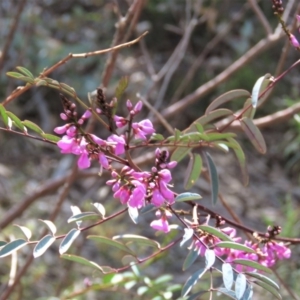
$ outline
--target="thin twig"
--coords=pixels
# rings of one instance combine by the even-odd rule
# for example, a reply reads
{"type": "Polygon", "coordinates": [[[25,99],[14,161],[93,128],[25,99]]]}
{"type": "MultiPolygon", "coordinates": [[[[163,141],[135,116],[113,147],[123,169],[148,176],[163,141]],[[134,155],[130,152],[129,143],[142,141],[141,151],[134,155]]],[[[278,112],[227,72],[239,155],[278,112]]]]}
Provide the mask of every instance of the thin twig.
{"type": "Polygon", "coordinates": [[[14,16],[12,26],[11,24],[10,30],[7,37],[6,42],[3,48],[2,52],[0,56],[0,73],[3,67],[4,63],[4,62],[6,58],[11,44],[13,40],[13,38],[16,32],[20,18],[22,12],[25,6],[27,0],[21,0],[23,1],[19,1],[19,5],[17,9],[16,15],[14,16]]]}
{"type": "MultiPolygon", "coordinates": [[[[111,51],[120,49],[126,47],[130,46],[136,43],[148,33],[149,32],[145,32],[137,38],[129,42],[118,45],[107,49],[77,54],[73,54],[71,53],[57,63],[51,67],[47,69],[44,70],[38,78],[42,78],[47,76],[48,75],[56,69],[67,62],[68,61],[73,58],[85,58],[110,52],[111,51]]],[[[3,101],[2,105],[6,105],[14,99],[19,96],[32,87],[32,85],[25,85],[27,86],[23,86],[19,87],[9,96],[3,101]]]]}

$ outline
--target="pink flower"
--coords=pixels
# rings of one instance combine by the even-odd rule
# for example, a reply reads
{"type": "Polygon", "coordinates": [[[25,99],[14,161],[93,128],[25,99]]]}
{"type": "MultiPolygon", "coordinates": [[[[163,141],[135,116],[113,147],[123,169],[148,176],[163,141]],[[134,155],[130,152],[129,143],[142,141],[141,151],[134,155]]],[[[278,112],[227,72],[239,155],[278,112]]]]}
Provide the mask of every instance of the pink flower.
{"type": "Polygon", "coordinates": [[[77,153],[77,151],[79,147],[78,143],[76,139],[65,135],[66,136],[63,136],[61,140],[57,142],[57,146],[61,149],[61,153],[73,153],[73,154],[77,153]]]}
{"type": "Polygon", "coordinates": [[[98,145],[101,146],[105,146],[107,145],[106,141],[105,141],[93,134],[89,134],[89,135],[94,142],[98,145]]]}
{"type": "Polygon", "coordinates": [[[64,134],[69,127],[69,124],[65,124],[65,125],[58,127],[57,126],[54,130],[55,133],[60,134],[64,134]]]}
{"type": "Polygon", "coordinates": [[[121,128],[125,126],[128,122],[124,117],[122,117],[115,115],[114,118],[115,123],[117,127],[117,128],[121,128]]]}
{"type": "Polygon", "coordinates": [[[89,158],[88,153],[85,149],[81,154],[78,160],[77,164],[80,169],[85,169],[90,167],[91,163],[89,158]]]}
{"type": "Polygon", "coordinates": [[[159,188],[154,188],[153,190],[151,202],[153,204],[156,206],[160,206],[163,205],[163,204],[165,200],[164,198],[158,189],[159,188]]]}
{"type": "Polygon", "coordinates": [[[168,189],[167,185],[164,181],[160,180],[159,183],[159,187],[161,195],[170,203],[168,204],[174,204],[175,200],[174,199],[174,193],[169,189],[168,189]]]}
{"type": "Polygon", "coordinates": [[[147,119],[137,123],[133,123],[132,126],[135,137],[135,138],[139,139],[146,140],[146,135],[151,134],[155,132],[152,122],[148,119],[147,119]]]}
{"type": "Polygon", "coordinates": [[[145,185],[140,182],[136,180],[132,180],[132,182],[131,183],[135,185],[135,187],[132,192],[128,201],[128,205],[131,207],[135,208],[139,208],[138,209],[144,206],[145,204],[146,189],[145,185]]]}
{"type": "Polygon", "coordinates": [[[114,134],[109,137],[108,137],[107,141],[111,144],[114,150],[115,155],[120,155],[124,153],[125,151],[125,143],[126,145],[125,139],[121,136],[119,136],[114,134]]]}
{"type": "Polygon", "coordinates": [[[166,217],[164,215],[159,219],[155,220],[150,223],[150,225],[153,229],[167,233],[170,231],[169,224],[166,217]]]}
{"type": "Polygon", "coordinates": [[[300,47],[300,45],[298,41],[294,35],[292,33],[290,36],[290,41],[293,47],[294,46],[296,48],[300,47]]]}
{"type": "Polygon", "coordinates": [[[114,198],[119,198],[121,203],[124,204],[126,204],[128,201],[130,197],[130,191],[128,187],[127,186],[123,186],[119,188],[114,194],[114,198]]]}

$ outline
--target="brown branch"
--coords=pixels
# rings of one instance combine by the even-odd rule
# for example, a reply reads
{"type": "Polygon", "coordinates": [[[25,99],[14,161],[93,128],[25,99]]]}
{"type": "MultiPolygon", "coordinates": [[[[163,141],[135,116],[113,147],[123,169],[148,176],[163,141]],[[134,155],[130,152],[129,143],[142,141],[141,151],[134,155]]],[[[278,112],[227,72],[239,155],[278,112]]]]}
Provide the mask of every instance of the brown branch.
{"type": "Polygon", "coordinates": [[[14,20],[10,28],[10,30],[7,37],[6,42],[3,48],[2,53],[0,56],[0,73],[2,69],[10,46],[12,42],[18,26],[21,14],[25,6],[27,0],[21,0],[23,1],[19,1],[19,5],[15,16],[13,19],[14,20]]]}
{"type": "Polygon", "coordinates": [[[184,110],[187,107],[192,104],[197,100],[207,94],[217,86],[226,80],[233,74],[248,63],[263,51],[271,47],[275,43],[279,41],[284,35],[282,32],[278,34],[273,34],[263,39],[250,49],[241,57],[226,69],[214,78],[209,81],[201,86],[192,93],[186,96],[182,99],[162,111],[162,115],[167,118],[179,113],[179,112],[184,110]]]}
{"type": "MultiPolygon", "coordinates": [[[[144,0],[134,0],[134,1],[129,8],[125,17],[120,19],[116,25],[117,30],[116,30],[112,44],[112,45],[116,45],[120,43],[124,43],[131,33],[134,28],[133,28],[137,21],[143,6],[144,6],[145,2],[144,0]]],[[[115,51],[112,51],[109,58],[107,59],[105,67],[103,72],[101,85],[104,89],[107,87],[111,77],[115,64],[118,54],[118,49],[115,49],[115,51]]]]}
{"type": "MultiPolygon", "coordinates": [[[[75,54],[71,53],[57,63],[51,67],[47,69],[44,70],[38,78],[42,78],[47,76],[48,75],[56,69],[67,62],[68,61],[73,58],[86,58],[92,56],[104,54],[114,50],[118,50],[122,48],[130,46],[136,43],[148,33],[149,32],[145,32],[137,38],[129,42],[118,45],[107,49],[90,52],[75,54]]],[[[14,99],[22,94],[33,86],[28,84],[29,85],[19,87],[9,96],[3,101],[2,105],[6,105],[14,99]]]]}

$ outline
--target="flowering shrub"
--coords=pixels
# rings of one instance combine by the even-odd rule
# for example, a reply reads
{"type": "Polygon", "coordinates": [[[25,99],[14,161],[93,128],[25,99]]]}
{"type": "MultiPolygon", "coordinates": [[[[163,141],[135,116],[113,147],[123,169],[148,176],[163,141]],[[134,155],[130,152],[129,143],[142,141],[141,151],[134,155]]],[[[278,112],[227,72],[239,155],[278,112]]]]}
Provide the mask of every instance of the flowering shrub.
{"type": "MultiPolygon", "coordinates": [[[[50,232],[36,241],[31,240],[31,232],[27,227],[19,226],[26,238],[0,243],[0,257],[8,256],[27,245],[35,244],[33,255],[35,259],[44,254],[56,240],[62,239],[58,250],[62,258],[95,268],[106,274],[117,273],[132,268],[162,253],[179,244],[186,256],[183,266],[184,271],[190,268],[199,257],[206,265],[190,276],[182,287],[181,296],[185,299],[196,299],[200,292],[191,294],[192,290],[204,274],[217,272],[222,274],[223,281],[215,286],[212,278],[210,288],[206,291],[212,300],[213,293],[221,293],[235,299],[252,300],[254,284],[260,285],[277,298],[281,298],[278,285],[264,274],[269,273],[278,260],[288,259],[292,255],[288,243],[299,243],[299,239],[280,238],[281,226],[269,226],[265,232],[256,232],[215,212],[201,203],[199,194],[179,191],[173,184],[172,172],[176,171],[177,165],[186,157],[191,158],[184,179],[185,190],[190,190],[200,176],[204,162],[211,186],[212,204],[218,202],[219,190],[217,167],[207,149],[213,148],[227,152],[231,149],[235,152],[245,183],[247,183],[246,165],[244,152],[236,139],[236,134],[230,131],[230,127],[233,122],[239,122],[245,134],[260,153],[266,153],[266,146],[263,136],[253,120],[255,112],[268,94],[285,73],[275,78],[268,74],[258,79],[251,93],[246,90],[234,90],[220,96],[209,105],[204,114],[183,131],[174,129],[172,135],[167,137],[157,133],[153,121],[139,118],[143,109],[143,100],[134,104],[128,99],[126,103],[127,116],[118,115],[118,104],[120,99],[114,98],[111,102],[107,101],[102,88],[98,88],[94,101],[88,106],[79,98],[73,88],[48,77],[43,73],[35,78],[28,69],[17,67],[18,72],[8,72],[9,76],[23,80],[30,86],[46,86],[59,90],[62,102],[63,112],[59,115],[65,124],[54,129],[57,135],[47,134],[34,123],[20,120],[17,116],[6,110],[4,103],[0,105],[1,116],[7,130],[56,145],[62,154],[71,154],[77,156],[77,165],[80,170],[91,168],[92,164],[99,164],[99,173],[109,173],[110,178],[105,184],[111,188],[113,198],[118,200],[122,210],[107,217],[104,205],[100,203],[92,203],[96,211],[82,212],[78,206],[71,206],[73,215],[68,219],[68,223],[76,223],[75,227],[65,234],[57,236],[55,224],[49,220],[42,220],[50,232]],[[165,246],[146,237],[129,234],[112,237],[91,235],[86,238],[102,242],[126,253],[131,258],[124,266],[117,269],[110,266],[101,266],[93,261],[67,253],[75,239],[85,231],[109,221],[119,215],[127,212],[136,225],[146,212],[155,212],[149,226],[154,230],[166,235],[176,231],[179,235],[165,246]],[[152,149],[152,166],[147,170],[143,170],[135,160],[134,153],[135,149],[152,149]],[[148,258],[139,258],[140,254],[129,247],[132,242],[148,245],[156,249],[148,258]],[[98,120],[108,132],[107,138],[91,132],[88,125],[89,120],[98,120]],[[237,98],[244,98],[244,107],[236,112],[218,107],[237,98]],[[81,116],[77,108],[78,103],[84,107],[85,111],[81,116]],[[83,221],[96,220],[87,226],[82,226],[83,221]],[[238,235],[237,229],[247,234],[247,238],[238,235]],[[29,129],[35,134],[28,134],[29,129]]],[[[284,23],[282,23],[287,36],[294,47],[299,50],[299,44],[294,35],[290,33],[284,23]]],[[[273,8],[280,21],[283,11],[281,1],[273,1],[273,8]]],[[[92,282],[85,280],[87,287],[93,286],[92,282]]],[[[121,89],[125,89],[123,81],[120,81],[121,89]]],[[[171,299],[169,293],[164,299],[171,299]]]]}

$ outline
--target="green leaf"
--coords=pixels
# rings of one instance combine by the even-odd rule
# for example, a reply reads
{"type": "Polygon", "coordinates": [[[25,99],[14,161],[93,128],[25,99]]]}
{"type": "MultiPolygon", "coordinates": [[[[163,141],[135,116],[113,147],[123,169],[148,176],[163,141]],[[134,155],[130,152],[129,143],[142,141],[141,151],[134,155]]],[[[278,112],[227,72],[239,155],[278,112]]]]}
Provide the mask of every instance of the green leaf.
{"type": "MultiPolygon", "coordinates": [[[[259,97],[260,94],[265,90],[272,80],[273,76],[272,78],[271,74],[266,74],[266,75],[259,78],[256,82],[252,90],[252,104],[253,108],[256,108],[258,103],[259,97]]],[[[265,99],[260,99],[260,102],[263,102],[264,100],[265,99]]],[[[266,98],[266,95],[264,95],[263,98],[266,98]]],[[[268,94],[267,92],[266,94],[268,94]]]]}
{"type": "Polygon", "coordinates": [[[190,147],[179,147],[175,149],[172,154],[170,159],[171,161],[175,161],[179,162],[193,149],[190,147]]]}
{"type": "Polygon", "coordinates": [[[37,125],[34,123],[28,120],[24,120],[26,121],[22,121],[23,126],[24,125],[33,131],[38,133],[40,134],[44,134],[43,130],[37,125]]]}
{"type": "Polygon", "coordinates": [[[99,214],[98,214],[94,212],[85,212],[78,214],[74,215],[68,219],[67,223],[75,222],[83,220],[91,220],[98,219],[100,218],[99,214]]]}
{"type": "Polygon", "coordinates": [[[234,275],[233,270],[231,266],[231,264],[227,263],[223,263],[222,268],[222,272],[223,282],[226,289],[230,290],[233,284],[234,280],[234,275]]]}
{"type": "Polygon", "coordinates": [[[61,88],[66,91],[72,94],[75,94],[76,96],[76,92],[74,88],[64,83],[60,83],[61,88]]]}
{"type": "Polygon", "coordinates": [[[216,244],[217,247],[231,249],[239,250],[243,252],[252,253],[257,253],[253,249],[247,246],[237,243],[233,242],[229,242],[225,241],[226,242],[220,242],[216,244]]]}
{"type": "Polygon", "coordinates": [[[182,193],[176,196],[178,197],[175,198],[175,202],[183,202],[187,201],[198,200],[202,198],[199,194],[195,193],[185,192],[186,193],[182,193]]]}
{"type": "Polygon", "coordinates": [[[205,264],[207,269],[211,268],[215,262],[215,258],[216,258],[214,251],[215,250],[211,250],[209,249],[205,251],[205,264]]]}
{"type": "Polygon", "coordinates": [[[232,138],[228,138],[229,143],[228,146],[234,151],[239,163],[242,175],[243,183],[246,186],[248,184],[249,180],[249,178],[247,170],[246,158],[243,150],[239,144],[236,140],[232,138]]]}
{"type": "Polygon", "coordinates": [[[175,128],[175,133],[174,138],[175,136],[175,142],[176,142],[180,139],[181,133],[181,131],[175,128]]]}
{"type": "Polygon", "coordinates": [[[16,240],[15,240],[6,244],[2,249],[1,247],[0,253],[0,257],[4,257],[9,255],[23,247],[29,243],[26,240],[22,239],[18,239],[16,240]]]}
{"type": "Polygon", "coordinates": [[[20,73],[16,72],[7,72],[6,75],[13,78],[17,78],[17,79],[21,77],[24,77],[24,75],[20,73]]]}
{"type": "Polygon", "coordinates": [[[80,235],[81,231],[77,229],[73,228],[68,233],[64,238],[59,247],[59,253],[62,254],[66,252],[70,247],[77,237],[80,235]]]}
{"type": "Polygon", "coordinates": [[[55,233],[56,235],[57,229],[55,225],[52,221],[48,220],[46,220],[38,219],[41,221],[45,224],[46,224],[49,229],[54,237],[55,233]]]}
{"type": "Polygon", "coordinates": [[[226,117],[230,115],[234,116],[233,115],[233,113],[231,110],[225,109],[218,109],[213,111],[208,114],[201,117],[194,121],[184,132],[193,132],[197,131],[197,129],[196,124],[200,124],[203,126],[204,126],[209,123],[218,119],[226,117]]]}
{"type": "Polygon", "coordinates": [[[194,152],[190,158],[189,164],[186,170],[186,173],[184,181],[184,187],[187,191],[188,190],[195,184],[199,177],[201,173],[202,169],[202,159],[200,155],[196,153],[196,155],[194,152]]]}
{"type": "Polygon", "coordinates": [[[6,127],[9,128],[9,120],[6,109],[4,107],[1,103],[0,106],[0,113],[3,121],[6,127]]]}
{"type": "Polygon", "coordinates": [[[14,72],[9,72],[6,74],[10,76],[10,77],[13,77],[18,78],[16,79],[24,81],[30,84],[35,84],[35,82],[33,78],[27,76],[23,76],[21,73],[22,76],[15,77],[16,76],[11,76],[9,75],[12,73],[16,73],[14,72]]]}
{"type": "Polygon", "coordinates": [[[33,254],[34,258],[36,258],[44,254],[46,251],[53,243],[56,239],[54,236],[50,235],[46,235],[37,243],[34,249],[33,254]]]}
{"type": "Polygon", "coordinates": [[[206,110],[205,115],[209,114],[210,112],[214,110],[221,105],[233,100],[238,99],[236,98],[249,97],[250,95],[250,93],[248,91],[240,89],[236,90],[233,90],[226,93],[220,96],[216,99],[208,106],[206,110]]]}
{"type": "Polygon", "coordinates": [[[34,79],[34,77],[32,73],[27,69],[25,67],[19,66],[15,68],[26,76],[31,77],[29,78],[34,79]]]}
{"type": "Polygon", "coordinates": [[[184,261],[183,265],[182,270],[185,271],[192,265],[199,256],[200,251],[198,250],[200,249],[194,246],[190,249],[190,250],[184,261]]]}
{"type": "Polygon", "coordinates": [[[41,134],[42,137],[46,140],[57,143],[57,142],[61,140],[61,137],[55,136],[57,135],[47,134],[41,134]]]}
{"type": "Polygon", "coordinates": [[[103,218],[104,218],[106,213],[105,208],[101,203],[96,202],[91,204],[96,208],[103,218]]]}
{"type": "Polygon", "coordinates": [[[8,243],[4,241],[2,241],[0,240],[0,247],[2,247],[8,243]]]}
{"type": "Polygon", "coordinates": [[[232,240],[229,236],[222,232],[218,229],[217,228],[206,225],[201,225],[197,227],[205,232],[217,237],[222,240],[232,242],[232,240]]]}
{"type": "Polygon", "coordinates": [[[38,87],[39,86],[47,86],[48,85],[47,81],[43,79],[43,80],[38,79],[35,81],[35,85],[38,87]]]}
{"type": "Polygon", "coordinates": [[[90,261],[82,257],[74,255],[66,254],[64,254],[60,256],[62,258],[79,263],[83,265],[85,265],[91,267],[96,268],[102,272],[103,272],[102,266],[101,268],[96,262],[90,261]]]}
{"type": "Polygon", "coordinates": [[[213,133],[209,133],[205,134],[207,135],[207,141],[211,142],[212,141],[220,140],[234,137],[237,135],[234,133],[217,133],[211,132],[213,133]]]}
{"type": "Polygon", "coordinates": [[[129,82],[129,77],[127,76],[125,76],[121,78],[117,86],[115,91],[115,95],[117,99],[120,99],[124,92],[128,86],[129,82]]]}
{"type": "Polygon", "coordinates": [[[143,236],[136,235],[130,234],[121,234],[123,235],[118,235],[113,237],[113,240],[117,240],[119,239],[123,240],[126,244],[134,242],[136,242],[141,245],[149,246],[160,249],[160,244],[156,241],[149,239],[143,236]]]}
{"type": "Polygon", "coordinates": [[[243,296],[246,290],[247,284],[246,276],[244,274],[240,273],[237,277],[235,283],[235,290],[236,296],[238,300],[242,299],[243,296]]]}
{"type": "Polygon", "coordinates": [[[161,141],[165,140],[164,136],[160,134],[154,133],[153,135],[152,133],[150,140],[153,141],[161,141]]]}
{"type": "Polygon", "coordinates": [[[268,284],[264,282],[260,281],[256,281],[255,283],[260,286],[264,288],[264,289],[268,291],[274,296],[278,299],[281,300],[282,298],[282,297],[278,291],[274,288],[268,284]]]}
{"type": "Polygon", "coordinates": [[[212,190],[212,202],[214,206],[217,202],[218,201],[219,185],[218,175],[216,167],[209,153],[207,152],[205,152],[205,156],[210,177],[211,184],[212,190]]]}
{"type": "Polygon", "coordinates": [[[21,120],[16,116],[12,113],[8,111],[6,111],[6,115],[7,114],[9,118],[11,118],[14,123],[14,125],[22,131],[26,133],[27,133],[27,130],[25,126],[23,125],[21,120]]]}
{"type": "Polygon", "coordinates": [[[95,241],[109,245],[110,245],[121,250],[134,256],[135,257],[136,255],[132,250],[122,243],[119,242],[108,238],[106,237],[101,236],[97,236],[91,235],[92,236],[88,236],[87,238],[95,241]]]}
{"type": "Polygon", "coordinates": [[[29,241],[32,236],[32,234],[31,230],[26,227],[15,224],[13,225],[16,226],[21,229],[21,230],[25,236],[28,241],[29,241]]]}
{"type": "Polygon", "coordinates": [[[134,224],[138,224],[139,216],[139,212],[137,208],[135,207],[128,207],[128,212],[131,219],[134,223],[134,224]]]}
{"type": "Polygon", "coordinates": [[[245,134],[246,134],[253,145],[259,152],[263,154],[266,153],[266,146],[265,141],[260,131],[257,126],[253,123],[253,120],[246,117],[245,117],[240,120],[242,129],[244,130],[245,134]]]}
{"type": "Polygon", "coordinates": [[[236,300],[237,299],[235,295],[235,292],[231,290],[227,290],[226,288],[219,287],[221,288],[216,288],[215,290],[231,298],[236,300]]]}
{"type": "Polygon", "coordinates": [[[280,288],[277,283],[272,280],[266,276],[256,272],[245,272],[246,275],[253,277],[271,286],[279,291],[280,289],[280,288]]]}
{"type": "Polygon", "coordinates": [[[272,273],[272,270],[262,265],[257,262],[251,260],[245,259],[236,259],[232,261],[232,263],[248,266],[253,268],[259,270],[269,273],[272,273]]]}
{"type": "Polygon", "coordinates": [[[253,108],[252,103],[252,98],[248,98],[245,102],[243,108],[243,110],[247,108],[249,108],[243,113],[243,117],[247,117],[251,119],[253,119],[256,111],[256,108],[253,108]]]}
{"type": "Polygon", "coordinates": [[[188,279],[184,285],[182,290],[181,292],[181,296],[184,297],[189,293],[192,288],[202,276],[206,273],[207,269],[206,268],[202,268],[196,272],[191,276],[188,279]]]}

